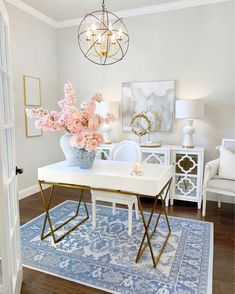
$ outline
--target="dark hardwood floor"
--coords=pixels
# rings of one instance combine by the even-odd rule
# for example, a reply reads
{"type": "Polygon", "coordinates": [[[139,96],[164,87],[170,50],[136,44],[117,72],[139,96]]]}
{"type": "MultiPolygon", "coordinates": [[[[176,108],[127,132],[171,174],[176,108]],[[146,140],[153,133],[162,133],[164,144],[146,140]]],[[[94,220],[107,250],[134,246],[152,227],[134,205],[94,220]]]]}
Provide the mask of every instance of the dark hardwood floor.
{"type": "MultiPolygon", "coordinates": [[[[235,206],[231,204],[223,204],[219,210],[217,207],[217,203],[208,201],[206,218],[203,220],[215,223],[214,224],[214,254],[213,277],[213,294],[234,294],[234,216],[235,206]]],[[[91,294],[105,293],[105,292],[91,288],[78,284],[29,269],[24,268],[24,273],[22,291],[23,294],[57,294],[61,293],[66,294],[78,294],[82,293],[91,294]]],[[[21,225],[44,212],[41,199],[39,193],[38,193],[20,201],[21,225]]],[[[185,202],[175,201],[175,205],[168,208],[168,215],[182,217],[199,220],[203,219],[201,216],[201,211],[197,209],[196,204],[185,202]]],[[[69,190],[62,188],[56,188],[56,191],[53,204],[54,206],[68,199],[77,200],[77,191],[69,190]]],[[[146,200],[143,204],[144,208],[148,211],[151,206],[151,200],[146,200]]],[[[90,196],[88,192],[86,194],[86,200],[90,202],[90,196]]]]}

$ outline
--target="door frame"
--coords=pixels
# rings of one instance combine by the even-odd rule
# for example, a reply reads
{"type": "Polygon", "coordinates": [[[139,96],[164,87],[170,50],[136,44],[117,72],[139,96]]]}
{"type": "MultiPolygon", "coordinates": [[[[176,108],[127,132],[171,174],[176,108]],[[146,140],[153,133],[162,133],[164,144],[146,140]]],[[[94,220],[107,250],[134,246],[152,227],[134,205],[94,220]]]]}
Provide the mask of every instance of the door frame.
{"type": "MultiPolygon", "coordinates": [[[[20,251],[20,235],[19,212],[19,202],[17,192],[17,181],[16,176],[12,176],[12,183],[13,187],[11,193],[7,190],[7,186],[6,182],[8,181],[7,172],[7,168],[11,165],[1,156],[6,156],[6,144],[7,140],[4,141],[4,131],[6,124],[2,121],[5,119],[0,119],[0,174],[3,173],[0,177],[0,247],[2,274],[2,285],[3,293],[12,294],[19,294],[21,290],[22,278],[22,263],[20,251]],[[10,197],[15,197],[15,207],[10,210],[10,199],[9,202],[6,195],[10,195],[10,197]],[[16,222],[11,225],[9,221],[14,218],[10,218],[11,212],[14,212],[14,208],[17,214],[15,221],[16,222]],[[15,270],[13,260],[17,260],[15,270]],[[13,227],[12,231],[9,230],[13,227]]],[[[14,110],[12,94],[12,82],[10,50],[9,29],[9,17],[5,6],[3,0],[0,0],[0,14],[6,26],[7,36],[7,40],[4,39],[2,44],[6,44],[6,58],[8,66],[7,75],[8,75],[7,86],[8,96],[10,105],[10,111],[12,111],[12,116],[10,120],[11,140],[12,145],[7,150],[10,150],[10,155],[12,159],[12,165],[11,167],[12,175],[15,168],[16,163],[14,119],[14,110]]],[[[0,75],[1,79],[5,75],[0,75]]],[[[4,110],[3,108],[2,114],[4,114],[4,110]]]]}

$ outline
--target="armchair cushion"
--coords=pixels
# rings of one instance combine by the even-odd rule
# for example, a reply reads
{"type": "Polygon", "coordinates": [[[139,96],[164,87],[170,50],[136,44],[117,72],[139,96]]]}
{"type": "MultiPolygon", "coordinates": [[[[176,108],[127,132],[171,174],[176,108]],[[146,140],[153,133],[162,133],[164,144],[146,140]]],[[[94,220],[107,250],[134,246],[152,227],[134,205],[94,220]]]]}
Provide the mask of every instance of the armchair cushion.
{"type": "Polygon", "coordinates": [[[218,177],[220,176],[216,176],[210,180],[207,187],[210,188],[223,191],[231,192],[235,194],[235,182],[234,180],[230,180],[222,178],[218,177]]]}
{"type": "Polygon", "coordinates": [[[234,153],[227,149],[223,147],[220,147],[220,156],[219,171],[219,175],[221,178],[235,180],[235,153],[234,153]]]}
{"type": "Polygon", "coordinates": [[[203,188],[206,189],[208,184],[209,179],[210,180],[218,174],[219,164],[219,158],[214,160],[213,160],[207,163],[206,162],[205,168],[204,179],[203,188]]]}

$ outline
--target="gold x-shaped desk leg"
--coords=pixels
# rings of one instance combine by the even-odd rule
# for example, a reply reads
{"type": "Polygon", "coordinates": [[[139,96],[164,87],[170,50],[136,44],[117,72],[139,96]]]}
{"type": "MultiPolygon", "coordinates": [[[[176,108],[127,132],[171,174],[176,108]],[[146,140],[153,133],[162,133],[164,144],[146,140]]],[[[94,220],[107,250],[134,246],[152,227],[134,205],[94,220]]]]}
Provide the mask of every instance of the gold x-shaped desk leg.
{"type": "Polygon", "coordinates": [[[136,263],[137,263],[143,254],[147,246],[149,247],[154,267],[155,269],[159,261],[164,250],[171,233],[171,230],[166,210],[165,205],[165,200],[169,191],[170,186],[171,184],[172,178],[171,178],[161,191],[155,198],[155,199],[149,218],[148,222],[146,222],[142,205],[140,199],[141,195],[137,195],[139,207],[141,214],[145,231],[136,257],[136,263]],[[157,228],[162,212],[164,213],[166,219],[168,230],[169,231],[167,236],[160,251],[158,256],[155,258],[151,242],[151,240],[157,228]],[[151,233],[149,233],[149,229],[156,207],[158,199],[162,200],[161,201],[161,208],[158,215],[155,226],[151,233]],[[147,239],[146,244],[145,241],[146,237],[147,239]],[[164,192],[164,196],[162,196],[163,194],[164,192]]]}
{"type": "MultiPolygon", "coordinates": [[[[46,203],[45,195],[43,190],[42,187],[42,183],[43,182],[39,181],[40,190],[45,210],[45,217],[42,231],[41,236],[41,240],[45,240],[48,236],[52,235],[52,236],[54,243],[58,243],[60,241],[71,232],[87,220],[89,219],[89,213],[83,195],[84,190],[81,190],[81,193],[79,201],[77,207],[76,214],[71,217],[54,229],[53,226],[50,215],[50,208],[52,200],[55,185],[56,186],[61,186],[59,185],[61,184],[55,184],[51,186],[48,203],[46,203]],[[79,211],[81,202],[83,202],[86,212],[86,217],[81,221],[70,229],[65,233],[63,235],[56,239],[55,234],[55,232],[67,224],[71,221],[78,216],[79,211]],[[50,229],[50,233],[49,231],[45,236],[45,232],[47,221],[48,221],[50,229]]],[[[62,186],[66,187],[66,185],[61,185],[62,186]]]]}

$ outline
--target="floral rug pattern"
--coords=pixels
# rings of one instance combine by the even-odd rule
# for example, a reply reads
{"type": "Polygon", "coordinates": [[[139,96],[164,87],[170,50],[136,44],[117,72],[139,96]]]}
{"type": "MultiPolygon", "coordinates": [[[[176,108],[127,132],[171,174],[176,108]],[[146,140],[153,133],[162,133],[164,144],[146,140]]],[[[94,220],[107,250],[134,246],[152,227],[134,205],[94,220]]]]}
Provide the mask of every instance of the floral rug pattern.
{"type": "MultiPolygon", "coordinates": [[[[58,243],[54,244],[51,237],[41,242],[40,237],[44,216],[44,214],[22,226],[21,231],[23,262],[25,266],[99,289],[112,293],[159,294],[167,294],[174,293],[187,294],[191,293],[208,294],[212,292],[211,286],[213,255],[213,224],[211,223],[173,217],[169,217],[172,232],[167,245],[157,267],[153,268],[149,249],[146,249],[139,262],[135,264],[135,258],[144,232],[141,218],[137,221],[133,211],[133,233],[131,237],[128,236],[127,210],[118,208],[115,215],[112,214],[112,207],[97,205],[97,227],[93,231],[91,216],[91,204],[88,204],[90,219],[58,243]]],[[[76,209],[77,202],[71,201],[65,201],[51,211],[52,221],[56,226],[72,215],[76,209]]],[[[161,247],[167,233],[165,218],[161,217],[159,224],[159,228],[152,239],[155,257],[161,247]]],[[[59,231],[58,236],[85,216],[85,209],[81,205],[79,217],[59,231]]]]}

